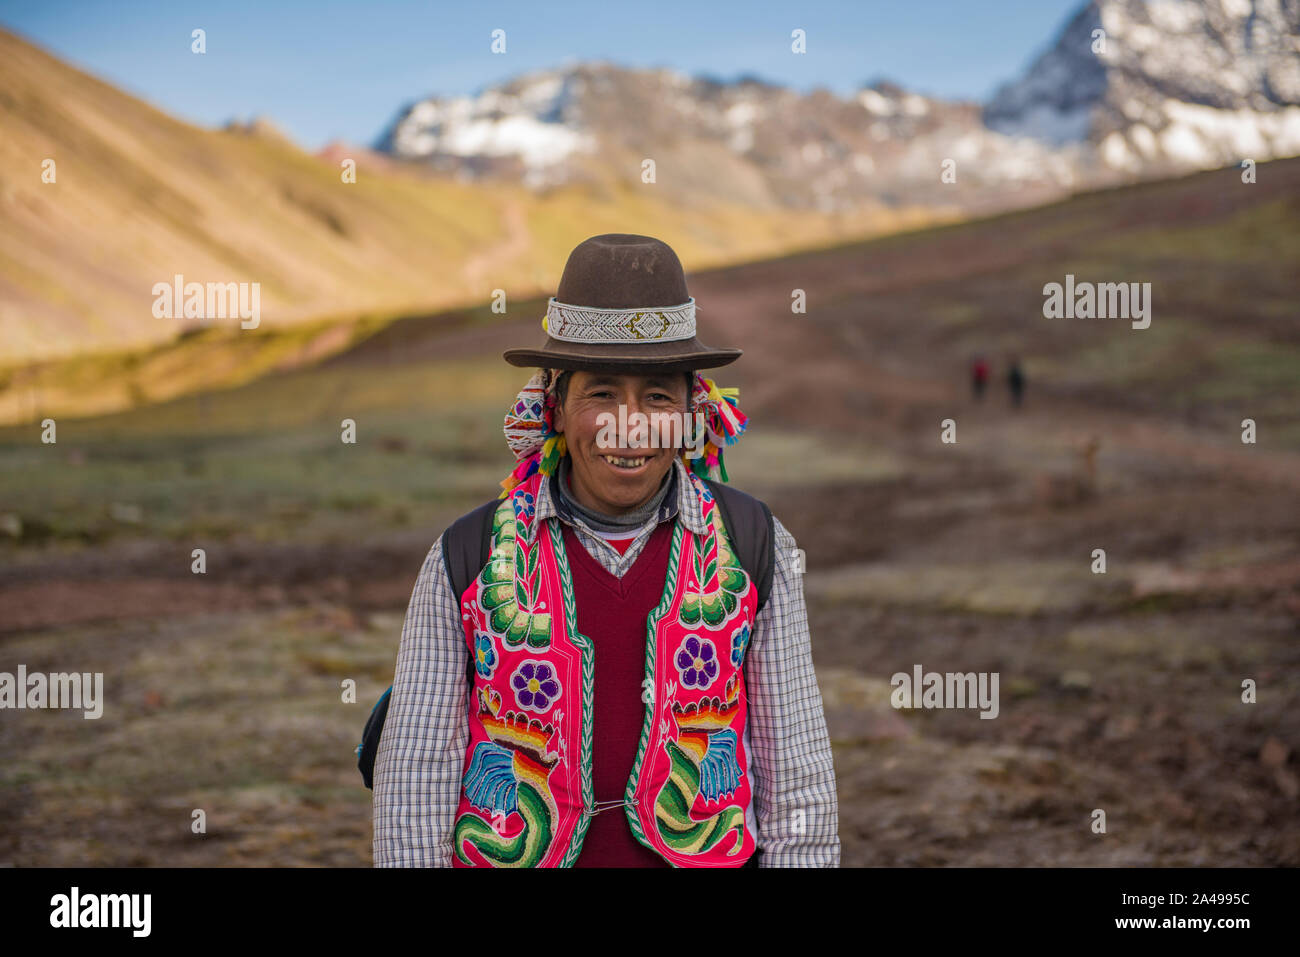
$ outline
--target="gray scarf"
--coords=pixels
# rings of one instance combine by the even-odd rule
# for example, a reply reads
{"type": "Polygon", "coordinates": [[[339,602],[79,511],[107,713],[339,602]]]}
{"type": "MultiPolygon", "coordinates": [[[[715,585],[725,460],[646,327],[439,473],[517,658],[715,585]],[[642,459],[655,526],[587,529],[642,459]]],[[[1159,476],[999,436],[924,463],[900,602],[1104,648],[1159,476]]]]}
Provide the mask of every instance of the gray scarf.
{"type": "MultiPolygon", "coordinates": [[[[571,471],[569,455],[565,455],[561,460],[552,486],[558,497],[558,508],[578,517],[597,531],[614,532],[624,531],[643,525],[659,512],[670,492],[676,489],[676,466],[672,465],[656,493],[643,505],[623,515],[612,516],[587,508],[574,498],[569,487],[571,471]]],[[[661,516],[661,522],[667,516],[661,516]]]]}

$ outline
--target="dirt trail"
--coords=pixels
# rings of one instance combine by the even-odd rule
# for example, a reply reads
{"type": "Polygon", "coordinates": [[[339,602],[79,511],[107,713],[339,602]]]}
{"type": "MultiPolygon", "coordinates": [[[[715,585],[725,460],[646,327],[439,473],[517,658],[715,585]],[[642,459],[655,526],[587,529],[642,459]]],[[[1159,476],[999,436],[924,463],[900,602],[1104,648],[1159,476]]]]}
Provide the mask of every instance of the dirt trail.
{"type": "Polygon", "coordinates": [[[472,257],[465,263],[462,273],[469,285],[474,288],[479,287],[490,272],[529,250],[533,245],[523,205],[513,199],[507,199],[502,214],[502,219],[505,231],[505,238],[495,245],[472,257]]]}

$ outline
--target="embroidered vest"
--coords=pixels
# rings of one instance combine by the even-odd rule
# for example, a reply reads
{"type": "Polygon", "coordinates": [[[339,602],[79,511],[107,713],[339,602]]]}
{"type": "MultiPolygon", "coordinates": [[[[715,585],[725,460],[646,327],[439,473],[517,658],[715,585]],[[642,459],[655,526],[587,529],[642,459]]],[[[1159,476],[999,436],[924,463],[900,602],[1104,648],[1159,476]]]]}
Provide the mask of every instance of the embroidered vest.
{"type": "MultiPolygon", "coordinates": [[[[594,643],[577,630],[573,587],[559,520],[533,521],[542,475],[536,472],[504,499],[494,515],[489,561],[461,598],[462,617],[475,668],[469,708],[469,737],[453,837],[453,866],[572,867],[596,809],[592,787],[594,643]]],[[[694,474],[687,473],[709,531],[701,535],[687,529],[679,517],[674,526],[662,598],[646,619],[645,719],[622,807],[635,838],[676,867],[741,867],[754,852],[757,839],[745,822],[753,794],[743,738],[747,714],[743,664],[754,623],[758,591],[735,557],[711,492],[694,474]]]]}

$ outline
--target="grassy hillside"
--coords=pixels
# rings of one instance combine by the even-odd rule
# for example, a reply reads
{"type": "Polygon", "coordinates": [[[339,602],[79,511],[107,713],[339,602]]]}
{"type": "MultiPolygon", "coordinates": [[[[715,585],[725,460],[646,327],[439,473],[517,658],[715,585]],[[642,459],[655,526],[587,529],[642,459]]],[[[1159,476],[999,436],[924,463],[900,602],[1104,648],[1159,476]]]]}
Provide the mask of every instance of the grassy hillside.
{"type": "Polygon", "coordinates": [[[0,31],[0,289],[0,365],[91,350],[112,352],[171,340],[183,321],[152,317],[152,285],[180,274],[192,282],[259,282],[263,323],[271,325],[307,318],[420,310],[487,301],[495,287],[523,296],[554,287],[569,249],[590,235],[605,231],[642,232],[665,238],[693,268],[738,261],[934,218],[920,213],[862,215],[853,219],[699,203],[674,207],[632,175],[610,169],[607,182],[538,195],[512,185],[455,183],[356,148],[356,182],[343,183],[336,149],[330,159],[309,155],[264,126],[222,132],[195,128],[68,66],[10,33],[0,31]],[[44,161],[54,160],[55,183],[41,181],[44,161]]]}

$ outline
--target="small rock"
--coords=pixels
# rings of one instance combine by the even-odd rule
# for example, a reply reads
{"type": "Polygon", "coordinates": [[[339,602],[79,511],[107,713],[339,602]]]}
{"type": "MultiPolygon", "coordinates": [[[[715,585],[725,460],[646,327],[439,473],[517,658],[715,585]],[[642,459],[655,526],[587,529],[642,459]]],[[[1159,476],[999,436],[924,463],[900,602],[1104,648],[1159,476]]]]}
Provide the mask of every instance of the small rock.
{"type": "Polygon", "coordinates": [[[1282,741],[1275,737],[1269,737],[1260,750],[1259,759],[1262,764],[1267,767],[1279,768],[1286,764],[1289,754],[1289,749],[1282,741]]]}
{"type": "Polygon", "coordinates": [[[1033,679],[1021,676],[1017,676],[1007,680],[1005,686],[1007,694],[1014,699],[1030,697],[1038,692],[1038,683],[1033,679]]]}
{"type": "Polygon", "coordinates": [[[1300,793],[1300,780],[1293,774],[1289,771],[1283,768],[1277,768],[1274,773],[1275,780],[1278,786],[1287,797],[1294,800],[1300,793]]]}
{"type": "Polygon", "coordinates": [[[1091,677],[1089,673],[1081,670],[1072,670],[1066,672],[1061,675],[1059,680],[1062,687],[1069,690],[1085,691],[1089,689],[1091,685],[1091,677]]]}
{"type": "Polygon", "coordinates": [[[140,524],[143,520],[143,509],[137,505],[121,503],[112,503],[109,510],[112,519],[126,524],[140,524]]]}
{"type": "Polygon", "coordinates": [[[1136,715],[1129,714],[1112,718],[1106,724],[1103,737],[1108,740],[1122,740],[1132,737],[1140,728],[1140,722],[1136,715]]]}

